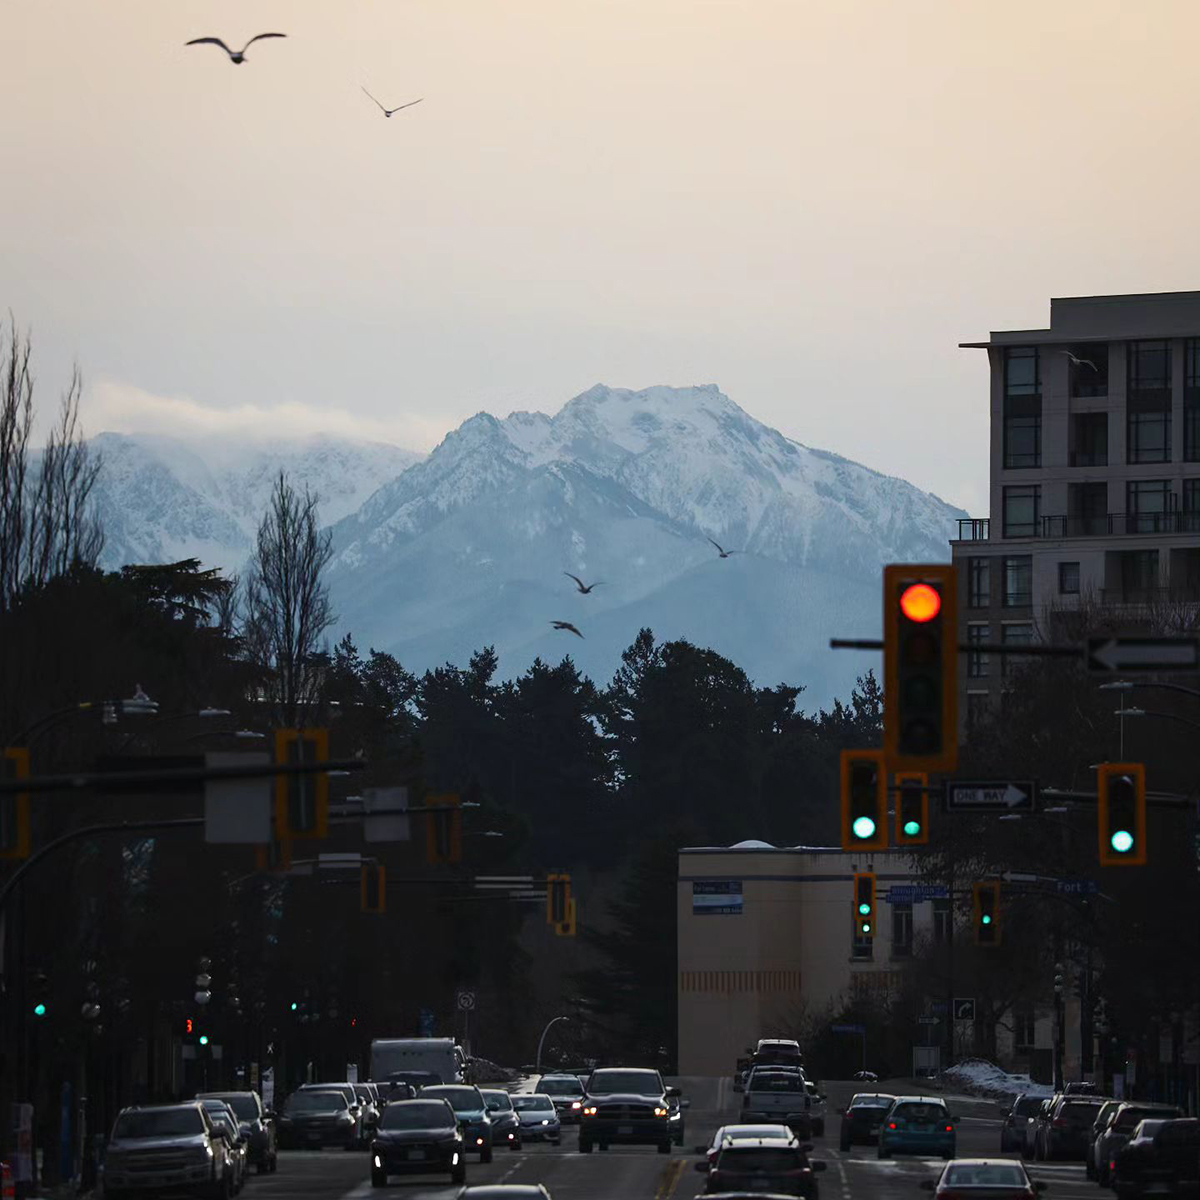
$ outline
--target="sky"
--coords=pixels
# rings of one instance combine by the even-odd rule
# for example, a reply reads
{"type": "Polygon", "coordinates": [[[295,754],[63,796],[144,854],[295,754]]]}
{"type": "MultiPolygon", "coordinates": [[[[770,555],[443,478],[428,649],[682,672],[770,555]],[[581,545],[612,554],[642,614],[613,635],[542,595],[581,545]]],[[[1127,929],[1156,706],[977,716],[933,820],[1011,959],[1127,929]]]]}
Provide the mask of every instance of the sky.
{"type": "Polygon", "coordinates": [[[1196,224],[1199,7],[1191,0],[328,0],[6,0],[0,95],[0,305],[33,334],[41,400],[47,412],[76,360],[86,379],[86,428],[273,435],[327,430],[426,450],[475,411],[556,410],[588,386],[716,383],[748,412],[801,442],[844,454],[982,514],[987,488],[987,384],[983,352],[957,349],[992,329],[1046,326],[1050,297],[1200,287],[1196,224]],[[269,29],[289,37],[255,44],[241,67],[189,38],[215,34],[232,43],[269,29]],[[360,87],[392,106],[421,96],[423,102],[386,120],[360,87]]]}

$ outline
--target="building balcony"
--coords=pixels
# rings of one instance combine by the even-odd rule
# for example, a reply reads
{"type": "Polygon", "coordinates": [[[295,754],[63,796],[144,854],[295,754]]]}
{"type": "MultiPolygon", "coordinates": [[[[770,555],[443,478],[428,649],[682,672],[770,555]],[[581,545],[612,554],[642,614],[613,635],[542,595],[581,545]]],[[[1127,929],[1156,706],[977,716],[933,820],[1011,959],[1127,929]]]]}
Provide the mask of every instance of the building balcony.
{"type": "Polygon", "coordinates": [[[986,518],[963,518],[958,521],[959,532],[957,541],[985,541],[989,540],[990,519],[986,518]]]}
{"type": "Polygon", "coordinates": [[[1165,587],[1140,587],[1132,585],[1101,589],[1101,602],[1106,606],[1132,607],[1141,608],[1172,604],[1200,604],[1200,581],[1176,584],[1165,587]]]}

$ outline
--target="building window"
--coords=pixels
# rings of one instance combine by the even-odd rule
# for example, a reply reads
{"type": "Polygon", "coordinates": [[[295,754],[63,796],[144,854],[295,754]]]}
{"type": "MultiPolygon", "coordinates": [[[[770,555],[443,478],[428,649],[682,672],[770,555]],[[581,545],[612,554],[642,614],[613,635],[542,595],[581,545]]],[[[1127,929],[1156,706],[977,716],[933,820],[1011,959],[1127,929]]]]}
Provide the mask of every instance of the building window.
{"type": "MultiPolygon", "coordinates": [[[[1100,536],[1109,532],[1108,505],[1107,499],[1108,489],[1105,482],[1068,483],[1068,519],[1065,531],[1066,536],[1100,536]]],[[[1052,532],[1059,533],[1056,527],[1052,532]]]]}
{"type": "Polygon", "coordinates": [[[1041,392],[1039,351],[1037,347],[1008,347],[1005,351],[1005,398],[1024,396],[1040,396],[1041,392]]]}
{"type": "Polygon", "coordinates": [[[1086,397],[1107,396],[1108,389],[1109,346],[1105,343],[1078,343],[1069,347],[1067,352],[1070,382],[1070,394],[1074,397],[1086,397]]]}
{"type": "Polygon", "coordinates": [[[1127,418],[1127,463],[1169,462],[1171,458],[1171,349],[1168,341],[1130,342],[1128,363],[1127,418]]]}
{"type": "MultiPolygon", "coordinates": [[[[1026,646],[1033,643],[1033,623],[1007,623],[1002,626],[1002,644],[1006,646],[1026,646]]],[[[1002,675],[1009,676],[1018,670],[1028,662],[1028,657],[1005,653],[1002,657],[1002,675]]]]}
{"type": "Polygon", "coordinates": [[[1139,550],[1121,552],[1121,571],[1122,601],[1134,603],[1141,603],[1151,600],[1157,593],[1159,586],[1159,554],[1157,550],[1139,550]]]}
{"type": "Polygon", "coordinates": [[[1034,1048],[1036,1044],[1036,1021],[1033,1009],[1017,1010],[1014,1019],[1014,1045],[1017,1050],[1028,1050],[1034,1048]]]}
{"type": "Polygon", "coordinates": [[[1069,462],[1072,467],[1092,467],[1108,465],[1108,412],[1072,414],[1070,432],[1071,441],[1069,462]]]}
{"type": "Polygon", "coordinates": [[[990,559],[981,557],[968,558],[968,608],[987,608],[990,604],[990,559]]]}
{"type": "Polygon", "coordinates": [[[1165,340],[1132,341],[1128,346],[1127,369],[1127,390],[1130,397],[1144,398],[1154,396],[1166,400],[1169,406],[1172,383],[1172,362],[1170,341],[1165,340]]]}
{"type": "Polygon", "coordinates": [[[1080,590],[1080,562],[1059,562],[1059,593],[1065,595],[1078,595],[1080,590]]]}
{"type": "MultiPolygon", "coordinates": [[[[1004,423],[1004,468],[1009,469],[1034,468],[1041,466],[1041,404],[1036,399],[1037,413],[1013,412],[1013,401],[1006,400],[1004,423]]],[[[1021,397],[1020,408],[1029,402],[1021,397]]]]}
{"type": "Polygon", "coordinates": [[[1126,511],[1126,533],[1154,533],[1167,531],[1169,527],[1171,502],[1170,482],[1166,480],[1139,480],[1127,482],[1126,511]]]}
{"type": "Polygon", "coordinates": [[[945,898],[934,898],[932,902],[933,928],[933,936],[935,943],[941,944],[947,942],[951,936],[952,920],[951,901],[945,898]]]}
{"type": "Polygon", "coordinates": [[[988,717],[990,700],[989,693],[985,691],[967,691],[967,725],[968,733],[977,730],[984,724],[988,717]]]}
{"type": "Polygon", "coordinates": [[[1005,578],[1004,607],[1027,607],[1032,605],[1032,556],[1015,556],[1004,559],[1005,578]]]}
{"type": "Polygon", "coordinates": [[[913,941],[913,911],[911,903],[894,903],[890,906],[892,910],[892,956],[897,957],[908,957],[912,955],[913,941]]]}
{"type": "MultiPolygon", "coordinates": [[[[989,657],[986,651],[978,649],[969,649],[967,663],[967,673],[969,678],[986,678],[989,672],[989,657]]],[[[990,635],[990,627],[985,623],[969,623],[967,627],[967,639],[969,647],[980,646],[988,642],[990,635]]]]}
{"type": "Polygon", "coordinates": [[[1142,463],[1161,463],[1171,461],[1171,411],[1169,407],[1147,411],[1135,410],[1131,402],[1127,415],[1127,462],[1131,464],[1142,463]]]}
{"type": "Polygon", "coordinates": [[[1183,479],[1182,486],[1182,504],[1183,514],[1181,524],[1182,531],[1191,533],[1200,532],[1200,478],[1183,479]]]}
{"type": "Polygon", "coordinates": [[[1003,537],[1008,538],[1031,537],[1037,536],[1040,511],[1040,485],[1022,485],[1003,488],[1003,537]]]}
{"type": "Polygon", "coordinates": [[[1195,462],[1200,460],[1200,338],[1191,338],[1185,342],[1184,425],[1184,438],[1183,455],[1184,461],[1195,462]]]}

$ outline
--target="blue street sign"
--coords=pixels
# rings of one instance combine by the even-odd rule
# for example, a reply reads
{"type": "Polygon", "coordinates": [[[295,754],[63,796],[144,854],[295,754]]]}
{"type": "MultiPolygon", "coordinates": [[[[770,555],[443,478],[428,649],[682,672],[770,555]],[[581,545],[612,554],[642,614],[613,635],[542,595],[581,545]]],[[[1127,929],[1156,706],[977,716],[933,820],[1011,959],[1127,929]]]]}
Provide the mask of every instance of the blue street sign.
{"type": "Polygon", "coordinates": [[[1056,891],[1061,894],[1072,895],[1096,895],[1098,891],[1098,883],[1093,880],[1061,880],[1056,880],[1056,891]]]}
{"type": "Polygon", "coordinates": [[[948,888],[944,885],[891,885],[885,896],[886,901],[891,904],[902,903],[918,903],[934,899],[948,899],[948,888]]]}
{"type": "Polygon", "coordinates": [[[831,1031],[835,1033],[846,1034],[866,1034],[865,1026],[856,1024],[849,1025],[835,1025],[831,1026],[831,1031]]]}

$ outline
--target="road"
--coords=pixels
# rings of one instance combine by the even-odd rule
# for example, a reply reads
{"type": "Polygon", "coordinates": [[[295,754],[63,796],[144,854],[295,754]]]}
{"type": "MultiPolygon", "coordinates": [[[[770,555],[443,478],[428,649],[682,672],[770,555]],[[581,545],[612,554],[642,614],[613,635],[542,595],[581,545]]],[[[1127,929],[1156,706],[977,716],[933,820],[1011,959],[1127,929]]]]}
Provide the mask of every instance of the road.
{"type": "MultiPolygon", "coordinates": [[[[555,1200],[690,1200],[702,1192],[704,1179],[693,1167],[698,1160],[693,1147],[709,1141],[717,1126],[736,1119],[740,1099],[725,1080],[687,1079],[677,1081],[691,1102],[685,1144],[668,1157],[649,1147],[619,1147],[585,1156],[578,1152],[576,1131],[566,1129],[561,1146],[531,1145],[519,1152],[497,1151],[491,1165],[469,1160],[467,1183],[543,1183],[555,1200]]],[[[460,1190],[440,1177],[393,1178],[384,1192],[371,1188],[365,1153],[282,1151],[277,1175],[252,1177],[240,1200],[450,1200],[460,1190]]],[[[812,1159],[823,1159],[829,1165],[820,1179],[820,1200],[858,1200],[861,1196],[888,1200],[917,1200],[920,1181],[935,1176],[941,1161],[913,1158],[877,1160],[874,1148],[857,1146],[847,1153],[838,1149],[838,1110],[857,1089],[850,1083],[826,1082],[831,1117],[824,1137],[815,1139],[812,1159]]],[[[984,1102],[948,1100],[959,1126],[958,1151],[959,1156],[998,1156],[1000,1122],[997,1108],[984,1102]]],[[[1048,1183],[1047,1200],[1103,1200],[1110,1195],[1084,1179],[1082,1163],[1029,1164],[1031,1175],[1048,1183]]]]}

